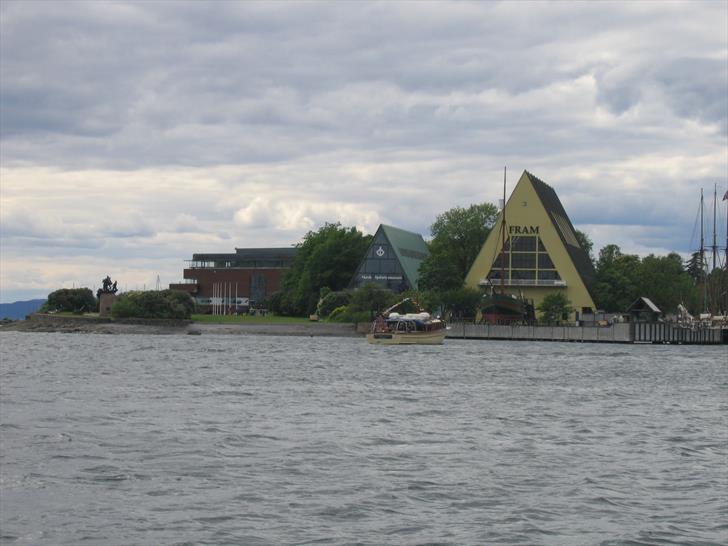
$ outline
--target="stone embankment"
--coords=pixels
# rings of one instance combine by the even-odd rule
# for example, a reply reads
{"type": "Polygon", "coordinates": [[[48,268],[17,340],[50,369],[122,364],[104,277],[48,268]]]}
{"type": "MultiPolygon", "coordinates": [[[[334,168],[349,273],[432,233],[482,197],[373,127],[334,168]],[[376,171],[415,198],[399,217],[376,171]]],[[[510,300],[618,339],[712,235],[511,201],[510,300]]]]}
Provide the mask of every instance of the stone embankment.
{"type": "Polygon", "coordinates": [[[225,324],[198,323],[187,320],[141,319],[116,319],[82,316],[57,315],[36,313],[31,315],[24,321],[16,321],[0,324],[0,331],[47,332],[75,333],[120,334],[183,335],[267,335],[290,336],[360,336],[354,324],[334,324],[313,322],[309,323],[272,324],[247,324],[243,323],[225,324]]]}

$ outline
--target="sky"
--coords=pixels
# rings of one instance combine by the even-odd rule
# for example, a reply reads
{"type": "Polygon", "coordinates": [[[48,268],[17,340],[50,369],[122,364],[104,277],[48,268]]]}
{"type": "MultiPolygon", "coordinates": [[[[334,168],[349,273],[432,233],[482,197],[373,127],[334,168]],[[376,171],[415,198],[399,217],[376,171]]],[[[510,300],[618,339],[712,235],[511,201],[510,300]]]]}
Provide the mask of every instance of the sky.
{"type": "Polygon", "coordinates": [[[373,2],[1,1],[0,6],[0,302],[43,297],[60,287],[98,287],[108,274],[124,289],[145,289],[180,281],[185,263],[193,254],[296,244],[310,231],[334,221],[372,234],[381,222],[428,235],[436,215],[457,206],[499,201],[505,165],[511,190],[524,169],[554,187],[574,225],[589,235],[597,251],[609,243],[641,256],[676,251],[686,256],[699,245],[698,213],[701,187],[711,210],[715,183],[719,196],[719,244],[725,247],[725,192],[728,187],[728,1],[565,2],[373,2]]]}

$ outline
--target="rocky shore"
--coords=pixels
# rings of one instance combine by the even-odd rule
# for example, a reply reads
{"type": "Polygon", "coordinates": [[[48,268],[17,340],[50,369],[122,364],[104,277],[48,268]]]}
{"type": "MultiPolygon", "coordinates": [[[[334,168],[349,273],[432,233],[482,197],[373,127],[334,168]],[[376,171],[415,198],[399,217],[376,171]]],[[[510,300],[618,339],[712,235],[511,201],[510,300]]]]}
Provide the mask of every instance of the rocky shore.
{"type": "Polygon", "coordinates": [[[177,320],[151,320],[137,319],[115,320],[97,317],[33,314],[25,321],[7,321],[0,324],[0,331],[41,332],[108,334],[186,335],[263,335],[286,336],[330,336],[341,337],[360,336],[368,330],[368,325],[340,324],[320,323],[316,322],[287,324],[214,324],[177,320]]]}

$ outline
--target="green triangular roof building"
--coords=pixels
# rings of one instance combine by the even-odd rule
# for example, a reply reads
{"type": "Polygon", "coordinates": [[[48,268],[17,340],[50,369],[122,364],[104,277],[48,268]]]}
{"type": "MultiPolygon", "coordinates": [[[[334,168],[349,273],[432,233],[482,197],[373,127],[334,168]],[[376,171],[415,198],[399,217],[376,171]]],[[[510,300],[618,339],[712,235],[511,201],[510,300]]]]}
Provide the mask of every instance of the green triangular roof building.
{"type": "Polygon", "coordinates": [[[417,289],[418,285],[420,264],[429,254],[428,248],[421,235],[394,227],[381,224],[377,230],[372,241],[350,284],[350,288],[357,288],[368,283],[374,283],[399,293],[409,289],[417,289]]]}

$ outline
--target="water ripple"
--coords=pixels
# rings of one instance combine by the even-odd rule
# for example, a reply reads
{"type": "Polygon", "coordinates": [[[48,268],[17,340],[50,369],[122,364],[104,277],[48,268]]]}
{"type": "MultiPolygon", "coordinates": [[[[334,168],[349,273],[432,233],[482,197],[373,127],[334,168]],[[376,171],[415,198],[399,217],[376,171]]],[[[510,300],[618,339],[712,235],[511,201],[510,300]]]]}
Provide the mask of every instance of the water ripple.
{"type": "Polygon", "coordinates": [[[1,332],[2,348],[14,348],[0,358],[0,427],[2,459],[0,470],[0,544],[47,545],[194,544],[477,545],[481,544],[552,545],[715,545],[728,543],[728,476],[724,470],[728,454],[728,371],[723,347],[666,347],[448,341],[443,347],[394,347],[385,352],[354,338],[198,336],[94,336],[1,332]]]}

